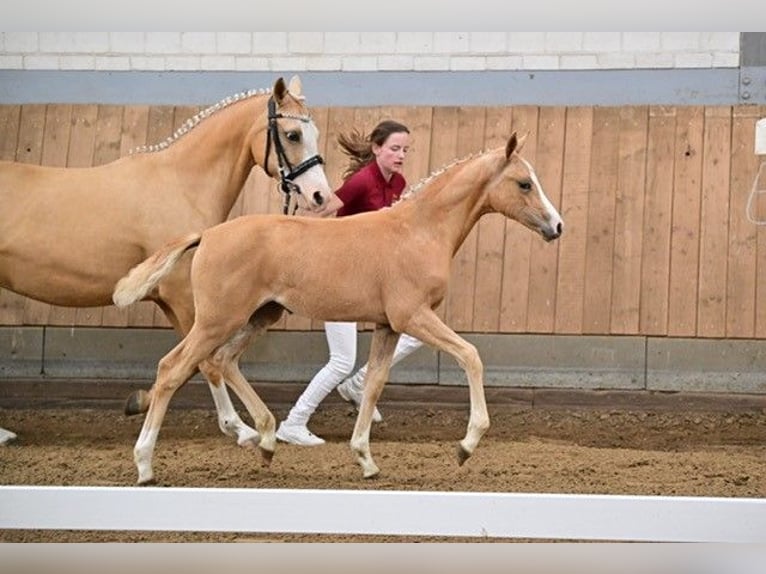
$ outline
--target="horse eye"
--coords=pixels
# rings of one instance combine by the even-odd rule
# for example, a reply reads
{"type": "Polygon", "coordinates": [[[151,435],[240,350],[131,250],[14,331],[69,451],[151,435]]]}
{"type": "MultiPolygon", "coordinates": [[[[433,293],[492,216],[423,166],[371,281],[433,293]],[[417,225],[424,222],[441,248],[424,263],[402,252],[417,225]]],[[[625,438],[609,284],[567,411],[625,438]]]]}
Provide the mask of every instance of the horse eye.
{"type": "Polygon", "coordinates": [[[300,142],[301,138],[300,132],[296,131],[290,131],[286,133],[286,138],[291,142],[296,143],[300,142]]]}
{"type": "Polygon", "coordinates": [[[519,182],[519,186],[522,190],[526,192],[531,191],[532,187],[532,183],[528,181],[522,181],[524,182],[519,182]]]}

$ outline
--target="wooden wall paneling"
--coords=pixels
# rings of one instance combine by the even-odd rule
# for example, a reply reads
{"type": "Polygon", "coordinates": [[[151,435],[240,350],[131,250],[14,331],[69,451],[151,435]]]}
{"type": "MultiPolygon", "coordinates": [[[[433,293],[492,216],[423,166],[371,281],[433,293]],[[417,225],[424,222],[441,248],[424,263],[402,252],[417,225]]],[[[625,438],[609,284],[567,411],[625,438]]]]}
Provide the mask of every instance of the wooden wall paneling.
{"type": "Polygon", "coordinates": [[[589,334],[608,334],[611,323],[612,282],[614,247],[616,191],[618,183],[620,119],[620,109],[613,107],[603,107],[594,109],[593,122],[593,145],[591,157],[591,181],[588,207],[585,280],[583,326],[583,332],[589,334]]]}
{"type": "Polygon", "coordinates": [[[639,329],[639,319],[643,227],[646,172],[646,153],[648,122],[648,107],[629,106],[621,109],[620,116],[619,157],[617,195],[616,199],[613,286],[610,333],[615,334],[637,334],[639,329]]]}
{"type": "MultiPolygon", "coordinates": [[[[124,107],[112,105],[99,105],[98,114],[98,126],[95,141],[93,165],[102,165],[119,159],[122,152],[122,142],[124,107]]],[[[101,326],[124,327],[129,326],[129,308],[118,308],[114,306],[106,306],[101,308],[101,326]]],[[[150,139],[148,143],[158,143],[161,139],[150,139]]],[[[151,125],[152,119],[150,110],[149,129],[151,135],[151,125]]],[[[98,311],[94,307],[93,312],[94,317],[98,315],[98,311]]]]}
{"type": "MultiPolygon", "coordinates": [[[[476,275],[477,229],[475,226],[456,253],[453,262],[446,304],[446,320],[450,327],[456,331],[470,331],[473,323],[473,308],[475,293],[476,275]]],[[[484,149],[486,112],[485,108],[479,107],[461,107],[458,111],[458,130],[457,157],[462,158],[472,154],[480,152],[484,149]]]]}
{"type": "Polygon", "coordinates": [[[432,141],[431,137],[433,118],[433,108],[429,106],[411,106],[396,109],[393,116],[406,125],[410,129],[411,142],[410,151],[406,159],[404,173],[409,185],[415,184],[430,173],[430,156],[432,141]]]}
{"type": "MultiPolygon", "coordinates": [[[[755,321],[755,336],[759,338],[766,337],[766,194],[760,193],[754,199],[754,214],[756,221],[765,223],[756,225],[756,298],[755,321]]],[[[766,105],[757,107],[759,118],[766,117],[766,105]]],[[[751,182],[748,186],[748,193],[754,192],[753,187],[756,173],[753,173],[751,182]]],[[[758,156],[758,166],[766,161],[766,157],[758,156]]],[[[761,185],[757,190],[766,191],[761,185]]]]}
{"type": "MultiPolygon", "coordinates": [[[[0,110],[0,160],[7,161],[16,161],[17,149],[19,141],[22,108],[18,105],[1,105],[0,110]]],[[[17,325],[23,323],[23,311],[26,300],[23,296],[5,289],[0,288],[0,325],[17,325]]]]}
{"type": "MultiPolygon", "coordinates": [[[[72,128],[69,147],[68,166],[75,168],[85,168],[93,166],[97,132],[98,128],[98,106],[94,104],[74,106],[72,114],[72,128]]],[[[81,307],[75,309],[74,325],[79,326],[101,325],[102,307],[81,307]]]]}
{"type": "Polygon", "coordinates": [[[667,334],[672,336],[695,337],[697,330],[697,282],[699,270],[700,214],[703,152],[704,110],[702,106],[676,107],[677,114],[674,156],[673,205],[671,241],[671,263],[668,293],[668,319],[667,334]]]}
{"type": "MultiPolygon", "coordinates": [[[[501,214],[488,214],[479,221],[477,228],[476,282],[473,306],[473,321],[472,330],[476,332],[495,332],[499,329],[504,265],[505,237],[505,227],[506,217],[501,214]]],[[[504,107],[492,107],[486,109],[485,148],[492,149],[505,146],[512,131],[512,108],[504,107]]]]}
{"type": "MultiPolygon", "coordinates": [[[[552,333],[555,322],[556,291],[558,268],[558,242],[547,243],[539,235],[533,235],[530,246],[529,285],[527,330],[531,332],[552,333]]],[[[536,155],[534,167],[547,197],[555,206],[559,206],[561,202],[564,148],[566,119],[566,107],[544,107],[540,109],[536,155]]]]}
{"type": "MultiPolygon", "coordinates": [[[[74,122],[70,146],[70,162],[73,167],[88,167],[105,163],[111,155],[105,152],[104,144],[114,133],[110,134],[110,130],[104,130],[104,121],[114,122],[116,107],[103,108],[97,105],[88,105],[86,106],[79,106],[73,110],[74,122]]],[[[75,310],[75,325],[80,326],[102,326],[104,307],[82,307],[75,310]]]]}
{"type": "Polygon", "coordinates": [[[730,161],[732,120],[730,107],[710,107],[705,109],[705,124],[700,236],[700,256],[698,324],[698,337],[724,337],[726,329],[726,299],[729,205],[730,161]]]}
{"type": "Polygon", "coordinates": [[[21,105],[0,105],[0,160],[7,161],[16,161],[17,146],[18,142],[21,119],[21,105]]]}
{"type": "MultiPolygon", "coordinates": [[[[458,121],[459,111],[457,107],[447,106],[434,108],[432,124],[431,143],[429,151],[429,174],[442,168],[451,163],[457,158],[458,151],[458,121]]],[[[447,301],[452,285],[450,284],[447,289],[447,294],[444,301],[437,307],[436,312],[442,320],[446,320],[447,301]]]]}
{"type": "MultiPolygon", "coordinates": [[[[158,127],[151,124],[157,119],[157,112],[152,113],[150,106],[125,106],[123,110],[123,121],[120,139],[120,157],[124,157],[134,153],[138,153],[138,148],[145,145],[156,145],[171,135],[177,126],[172,123],[173,113],[173,108],[164,108],[160,115],[162,119],[158,127]]],[[[171,326],[158,307],[153,302],[143,301],[131,305],[125,309],[127,325],[134,327],[167,327],[171,326]]],[[[113,311],[109,310],[106,315],[111,315],[113,311]]],[[[156,193],[163,193],[159,188],[156,193]]],[[[167,215],[172,218],[172,213],[167,215]]]]}
{"type": "MultiPolygon", "coordinates": [[[[502,281],[499,323],[501,332],[523,332],[527,330],[528,302],[530,283],[530,270],[531,242],[536,239],[529,230],[516,222],[505,219],[505,230],[504,271],[502,281]]],[[[521,153],[532,165],[536,166],[539,108],[535,106],[519,106],[513,108],[512,128],[520,136],[527,136],[521,153]]]]}
{"type": "MultiPolygon", "coordinates": [[[[68,164],[68,157],[70,150],[70,141],[73,123],[72,104],[50,104],[46,113],[46,123],[42,164],[65,168],[68,164]]],[[[50,305],[46,324],[55,325],[74,325],[76,316],[76,308],[50,305]]]]}
{"type": "Polygon", "coordinates": [[[731,171],[729,187],[729,228],[727,280],[726,285],[726,336],[730,338],[749,338],[755,335],[756,258],[757,228],[747,219],[746,208],[753,180],[761,160],[754,154],[755,123],[760,117],[756,106],[734,106],[732,113],[732,128],[731,171]]]}
{"type": "MultiPolygon", "coordinates": [[[[46,123],[48,119],[48,106],[43,105],[39,106],[24,106],[22,112],[22,124],[20,128],[19,149],[17,153],[17,159],[26,163],[31,163],[45,165],[46,160],[56,161],[60,154],[54,154],[52,145],[48,146],[48,153],[46,158],[45,147],[46,138],[50,141],[52,137],[52,132],[56,131],[55,121],[51,118],[51,132],[46,134],[46,123]]],[[[50,314],[50,306],[44,303],[26,298],[24,306],[23,323],[30,325],[45,325],[50,314]]]]}
{"type": "MultiPolygon", "coordinates": [[[[66,106],[49,106],[49,115],[47,125],[52,120],[55,125],[54,133],[49,140],[46,136],[45,148],[50,148],[56,159],[50,157],[43,160],[46,165],[54,165],[62,167],[88,167],[92,165],[94,139],[95,133],[95,120],[97,116],[97,106],[79,106],[75,107],[68,105],[66,106]],[[59,113],[53,117],[49,116],[51,108],[59,108],[59,113]],[[79,114],[85,111],[85,118],[81,118],[79,114]]],[[[76,324],[78,309],[73,307],[65,307],[51,306],[47,324],[56,325],[67,325],[71,326],[76,324]]],[[[46,132],[50,129],[46,125],[46,132]]]]}
{"type": "Polygon", "coordinates": [[[670,266],[670,242],[672,218],[673,177],[676,124],[676,109],[672,107],[655,106],[650,108],[649,131],[647,146],[647,179],[643,231],[643,266],[641,278],[641,300],[640,329],[642,333],[658,335],[667,335],[668,289],[670,266]]]}
{"type": "Polygon", "coordinates": [[[591,140],[593,136],[593,107],[568,107],[566,120],[565,143],[564,141],[561,203],[558,207],[564,221],[564,233],[558,241],[559,260],[558,264],[556,306],[555,332],[563,334],[580,334],[583,329],[584,297],[584,281],[585,277],[588,209],[590,190],[591,140]]]}

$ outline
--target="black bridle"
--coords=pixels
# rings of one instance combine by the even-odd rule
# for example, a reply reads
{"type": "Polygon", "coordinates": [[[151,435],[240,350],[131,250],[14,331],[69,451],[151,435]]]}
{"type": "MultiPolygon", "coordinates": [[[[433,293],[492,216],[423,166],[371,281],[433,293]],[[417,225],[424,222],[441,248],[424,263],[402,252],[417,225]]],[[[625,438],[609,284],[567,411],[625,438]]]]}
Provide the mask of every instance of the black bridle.
{"type": "Polygon", "coordinates": [[[267,175],[271,176],[268,169],[268,161],[272,145],[272,141],[278,160],[280,180],[280,188],[284,195],[283,213],[287,215],[292,192],[301,193],[301,189],[293,180],[313,167],[324,163],[322,157],[317,154],[305,160],[296,166],[292,165],[286,155],[279,134],[277,120],[281,118],[295,119],[307,123],[311,121],[310,116],[297,116],[281,114],[276,111],[276,103],[272,95],[268,102],[268,124],[266,148],[263,168],[267,175]]]}

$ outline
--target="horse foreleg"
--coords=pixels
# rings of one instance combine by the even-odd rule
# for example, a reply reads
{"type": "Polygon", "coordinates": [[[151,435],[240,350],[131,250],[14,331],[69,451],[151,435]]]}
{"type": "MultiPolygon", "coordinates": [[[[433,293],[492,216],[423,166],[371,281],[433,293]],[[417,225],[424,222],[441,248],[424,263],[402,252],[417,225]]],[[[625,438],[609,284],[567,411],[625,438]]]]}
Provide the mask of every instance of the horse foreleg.
{"type": "Polygon", "coordinates": [[[392,358],[399,338],[399,334],[391,330],[390,326],[378,324],[373,334],[363,396],[362,400],[350,443],[351,449],[356,455],[357,459],[363,470],[363,478],[371,478],[379,475],[379,469],[372,457],[370,447],[370,434],[374,409],[388,379],[392,358]]]}
{"type": "Polygon", "coordinates": [[[483,365],[477,350],[474,346],[460,337],[451,329],[443,323],[433,310],[427,309],[413,315],[408,323],[406,333],[433,347],[450,354],[457,362],[466,374],[469,386],[470,412],[466,435],[459,444],[457,452],[458,461],[461,466],[473,453],[478,444],[490,425],[483,384],[483,365]]]}

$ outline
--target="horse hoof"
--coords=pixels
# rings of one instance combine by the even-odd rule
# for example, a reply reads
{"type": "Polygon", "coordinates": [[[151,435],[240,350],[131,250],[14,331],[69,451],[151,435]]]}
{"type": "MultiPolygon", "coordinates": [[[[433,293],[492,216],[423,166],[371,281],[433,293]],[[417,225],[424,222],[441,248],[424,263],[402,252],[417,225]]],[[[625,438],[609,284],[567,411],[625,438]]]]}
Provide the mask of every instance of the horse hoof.
{"type": "Polygon", "coordinates": [[[459,466],[462,466],[471,455],[471,453],[464,449],[462,445],[458,445],[457,450],[457,457],[459,466]]]}
{"type": "Polygon", "coordinates": [[[259,448],[262,459],[262,465],[265,467],[270,467],[274,454],[274,450],[268,450],[264,448],[259,448]]]}
{"type": "Polygon", "coordinates": [[[138,487],[139,486],[150,486],[158,484],[156,480],[153,476],[148,478],[144,479],[139,478],[137,482],[138,487]]]}
{"type": "Polygon", "coordinates": [[[378,477],[380,472],[379,468],[375,464],[371,467],[363,469],[363,475],[364,479],[373,479],[378,477]]]}
{"type": "Polygon", "coordinates": [[[261,437],[258,432],[252,430],[251,432],[245,433],[237,440],[238,445],[244,448],[249,449],[254,449],[258,447],[261,441],[261,437]]]}
{"type": "Polygon", "coordinates": [[[126,401],[124,409],[124,415],[131,416],[144,413],[148,410],[150,401],[149,399],[149,395],[146,391],[140,390],[131,394],[126,401]]]}
{"type": "Polygon", "coordinates": [[[8,445],[13,442],[17,439],[17,435],[10,431],[0,428],[0,446],[8,445]]]}

